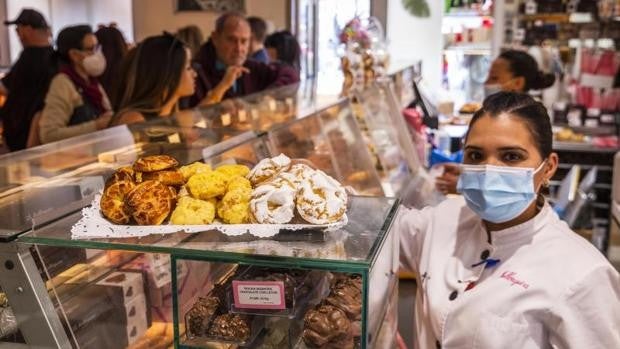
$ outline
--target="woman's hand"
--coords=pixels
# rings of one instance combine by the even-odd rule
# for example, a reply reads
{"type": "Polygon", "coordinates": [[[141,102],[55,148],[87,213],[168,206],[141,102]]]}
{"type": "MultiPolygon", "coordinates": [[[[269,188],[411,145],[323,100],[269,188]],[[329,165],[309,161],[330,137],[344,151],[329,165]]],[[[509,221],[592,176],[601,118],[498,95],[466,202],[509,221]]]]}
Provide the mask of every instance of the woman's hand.
{"type": "Polygon", "coordinates": [[[458,180],[460,173],[460,168],[458,164],[450,163],[443,164],[444,170],[443,174],[435,179],[435,185],[438,191],[442,192],[444,194],[455,194],[458,180]]]}

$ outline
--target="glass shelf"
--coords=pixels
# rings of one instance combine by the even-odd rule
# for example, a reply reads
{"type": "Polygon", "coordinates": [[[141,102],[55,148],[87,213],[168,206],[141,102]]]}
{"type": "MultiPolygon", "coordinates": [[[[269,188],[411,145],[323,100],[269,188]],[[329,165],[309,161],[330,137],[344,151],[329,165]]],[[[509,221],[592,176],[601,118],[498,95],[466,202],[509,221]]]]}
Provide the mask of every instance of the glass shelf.
{"type": "Polygon", "coordinates": [[[231,237],[214,230],[191,234],[182,232],[166,235],[152,235],[140,238],[72,239],[71,228],[81,217],[81,213],[77,212],[41,228],[33,230],[18,237],[18,242],[63,247],[85,248],[171,254],[191,257],[270,266],[286,264],[290,266],[313,268],[328,268],[345,271],[371,265],[383,236],[390,226],[398,205],[398,199],[379,197],[367,197],[356,196],[351,197],[347,214],[349,223],[341,229],[323,234],[311,233],[293,237],[296,241],[288,241],[291,237],[280,234],[269,240],[257,239],[249,235],[231,237]]]}

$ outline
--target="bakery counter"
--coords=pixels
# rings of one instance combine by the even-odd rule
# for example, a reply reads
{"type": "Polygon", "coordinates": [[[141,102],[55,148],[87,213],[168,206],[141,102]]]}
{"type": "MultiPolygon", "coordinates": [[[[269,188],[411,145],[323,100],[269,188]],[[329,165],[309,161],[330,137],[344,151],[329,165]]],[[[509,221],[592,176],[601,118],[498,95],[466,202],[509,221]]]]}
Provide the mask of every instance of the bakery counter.
{"type": "Polygon", "coordinates": [[[45,327],[39,334],[49,329],[51,337],[61,337],[70,328],[75,337],[67,341],[94,348],[117,347],[147,348],[149,343],[166,343],[166,336],[148,338],[149,331],[171,324],[174,334],[174,345],[178,347],[210,347],[223,345],[278,348],[301,347],[326,347],[337,344],[345,348],[375,348],[374,343],[386,329],[378,319],[396,320],[392,296],[397,288],[398,240],[389,229],[397,210],[398,200],[381,197],[350,197],[346,226],[330,232],[318,230],[282,231],[270,238],[257,238],[249,234],[230,236],[214,229],[190,234],[184,232],[129,238],[74,239],[70,231],[82,215],[78,212],[24,234],[17,239],[17,247],[24,251],[34,247],[41,256],[44,274],[30,272],[33,294],[51,307],[31,310],[60,323],[55,327],[45,327]],[[68,270],[52,269],[57,255],[71,256],[79,251],[68,270]],[[333,321],[338,331],[324,334],[323,329],[333,321]]]}

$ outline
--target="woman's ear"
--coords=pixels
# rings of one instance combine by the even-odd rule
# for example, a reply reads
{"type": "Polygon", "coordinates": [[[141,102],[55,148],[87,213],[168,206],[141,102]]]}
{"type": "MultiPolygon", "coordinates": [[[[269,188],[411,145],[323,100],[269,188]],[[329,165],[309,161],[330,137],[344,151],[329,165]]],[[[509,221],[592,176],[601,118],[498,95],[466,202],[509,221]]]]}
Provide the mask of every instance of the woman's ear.
{"type": "Polygon", "coordinates": [[[70,49],[67,54],[71,62],[76,62],[74,63],[80,62],[81,55],[80,54],[79,50],[75,49],[70,49]]]}
{"type": "Polygon", "coordinates": [[[548,158],[547,161],[546,165],[544,166],[543,179],[544,183],[548,183],[554,175],[558,167],[559,162],[559,158],[557,154],[558,153],[551,153],[548,158]]]}
{"type": "Polygon", "coordinates": [[[518,92],[525,92],[525,77],[521,77],[516,77],[511,80],[511,91],[518,92]]]}

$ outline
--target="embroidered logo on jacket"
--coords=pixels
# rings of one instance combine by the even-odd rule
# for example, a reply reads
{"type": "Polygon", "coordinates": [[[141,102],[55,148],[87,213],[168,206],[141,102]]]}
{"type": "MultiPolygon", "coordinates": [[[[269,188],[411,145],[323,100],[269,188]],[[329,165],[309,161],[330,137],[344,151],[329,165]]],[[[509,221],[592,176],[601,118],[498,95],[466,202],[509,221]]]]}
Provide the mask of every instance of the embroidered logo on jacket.
{"type": "Polygon", "coordinates": [[[529,284],[522,280],[517,279],[517,273],[515,272],[509,271],[505,271],[501,274],[500,278],[507,280],[511,282],[511,286],[517,285],[525,289],[529,289],[529,284]]]}

